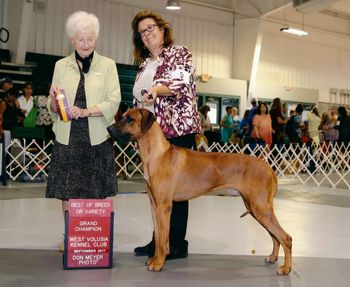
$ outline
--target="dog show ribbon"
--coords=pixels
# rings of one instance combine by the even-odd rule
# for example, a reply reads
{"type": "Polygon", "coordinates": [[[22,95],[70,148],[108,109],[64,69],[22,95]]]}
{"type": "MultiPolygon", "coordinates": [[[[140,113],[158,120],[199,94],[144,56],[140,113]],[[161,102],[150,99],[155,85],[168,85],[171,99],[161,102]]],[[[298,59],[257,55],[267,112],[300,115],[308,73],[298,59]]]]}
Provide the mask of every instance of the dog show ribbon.
{"type": "Polygon", "coordinates": [[[54,99],[57,107],[57,111],[62,121],[67,122],[71,120],[71,116],[69,110],[68,104],[64,89],[60,89],[58,88],[53,90],[54,99]]]}

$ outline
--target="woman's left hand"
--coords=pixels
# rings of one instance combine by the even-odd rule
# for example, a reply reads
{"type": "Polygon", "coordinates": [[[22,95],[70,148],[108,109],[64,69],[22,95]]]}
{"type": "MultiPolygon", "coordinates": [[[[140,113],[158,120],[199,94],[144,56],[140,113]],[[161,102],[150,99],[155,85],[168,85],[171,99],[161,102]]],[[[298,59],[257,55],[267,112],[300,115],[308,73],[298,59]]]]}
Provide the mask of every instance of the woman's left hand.
{"type": "Polygon", "coordinates": [[[78,120],[76,119],[87,117],[89,113],[87,109],[82,109],[76,106],[74,106],[70,109],[71,117],[76,120],[78,120]]]}
{"type": "Polygon", "coordinates": [[[157,89],[156,87],[152,87],[146,92],[142,95],[141,100],[143,103],[150,104],[154,104],[155,101],[157,96],[157,89]]]}

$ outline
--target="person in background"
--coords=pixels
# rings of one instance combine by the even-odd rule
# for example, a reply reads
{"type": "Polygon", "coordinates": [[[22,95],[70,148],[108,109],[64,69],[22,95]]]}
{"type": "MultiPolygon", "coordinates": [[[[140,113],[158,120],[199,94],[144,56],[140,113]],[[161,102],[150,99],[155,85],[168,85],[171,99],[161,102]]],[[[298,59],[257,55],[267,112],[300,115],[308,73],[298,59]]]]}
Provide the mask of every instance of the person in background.
{"type": "Polygon", "coordinates": [[[338,139],[339,135],[338,130],[335,129],[336,122],[331,120],[331,117],[329,113],[327,112],[323,112],[321,118],[321,120],[320,124],[318,128],[321,132],[323,136],[322,138],[322,142],[334,144],[338,139]]]}
{"type": "Polygon", "coordinates": [[[220,122],[220,126],[222,127],[221,134],[221,139],[223,143],[227,143],[229,140],[232,134],[233,125],[232,112],[232,106],[226,106],[225,111],[226,109],[226,115],[222,118],[220,122]]]}
{"type": "Polygon", "coordinates": [[[50,114],[47,105],[50,87],[50,83],[49,83],[44,82],[39,84],[37,90],[37,94],[33,97],[34,99],[34,106],[38,109],[37,113],[36,122],[36,127],[40,127],[45,129],[45,138],[49,140],[50,139],[54,139],[54,134],[52,130],[52,122],[50,114]]]}
{"type": "Polygon", "coordinates": [[[201,127],[204,132],[207,131],[212,131],[212,128],[209,116],[208,117],[209,110],[210,112],[210,107],[207,105],[205,105],[200,108],[199,108],[201,124],[201,127]]]}
{"type": "Polygon", "coordinates": [[[291,109],[289,113],[289,115],[288,119],[289,119],[294,116],[296,116],[297,112],[296,114],[296,110],[291,109]]]}
{"type": "Polygon", "coordinates": [[[305,128],[305,125],[302,120],[302,114],[304,109],[301,103],[298,103],[295,110],[296,113],[294,119],[295,130],[298,136],[299,141],[300,140],[302,133],[305,128]]]}
{"type": "Polygon", "coordinates": [[[337,121],[338,117],[334,110],[335,109],[331,109],[329,112],[330,118],[330,120],[334,122],[335,124],[337,121]]]}
{"type": "Polygon", "coordinates": [[[263,140],[266,145],[271,145],[272,143],[272,122],[267,106],[264,102],[260,102],[258,106],[257,112],[253,119],[253,130],[251,134],[251,137],[256,140],[263,140]]]}
{"type": "Polygon", "coordinates": [[[246,138],[249,137],[250,139],[249,129],[249,125],[248,118],[250,110],[248,109],[247,109],[244,114],[243,118],[240,123],[239,126],[239,137],[245,145],[247,142],[246,138]]]}
{"type": "Polygon", "coordinates": [[[252,106],[249,113],[248,117],[249,127],[249,133],[251,133],[253,128],[253,123],[252,125],[253,119],[254,117],[257,112],[258,108],[258,103],[256,98],[252,98],[251,101],[251,106],[252,106]]]}
{"type": "MultiPolygon", "coordinates": [[[[136,14],[132,22],[134,53],[135,61],[139,66],[133,90],[134,100],[134,107],[143,107],[153,111],[160,126],[165,136],[170,143],[180,147],[191,148],[195,147],[195,135],[201,132],[200,119],[196,100],[195,77],[195,68],[192,61],[192,54],[186,47],[174,45],[172,26],[158,14],[152,11],[141,11],[136,14]]],[[[186,235],[188,215],[188,201],[173,202],[170,223],[169,252],[167,259],[183,258],[188,256],[188,243],[185,239],[186,235]]],[[[134,251],[135,255],[153,257],[155,250],[154,235],[148,245],[136,247],[134,251]]]]}
{"type": "Polygon", "coordinates": [[[232,107],[232,113],[231,117],[232,115],[233,124],[232,133],[236,135],[236,136],[238,135],[239,125],[241,121],[241,119],[239,115],[238,114],[238,109],[236,107],[232,107]]]}
{"type": "Polygon", "coordinates": [[[0,102],[0,139],[5,129],[10,131],[14,127],[18,127],[23,125],[24,115],[19,108],[18,108],[16,103],[17,99],[18,92],[15,88],[11,88],[5,95],[3,99],[0,102]]]}
{"type": "MultiPolygon", "coordinates": [[[[48,106],[51,116],[55,137],[46,192],[46,197],[62,200],[63,217],[67,208],[67,199],[102,199],[116,195],[117,189],[113,145],[109,138],[107,127],[114,122],[114,117],[117,112],[121,98],[119,81],[115,61],[100,55],[95,51],[96,41],[99,34],[99,22],[96,16],[83,11],[78,11],[69,16],[66,22],[66,31],[75,51],[70,55],[56,62],[52,82],[52,89],[48,102],[48,106]],[[72,120],[67,122],[62,121],[57,112],[57,107],[53,98],[53,90],[58,88],[64,89],[72,120]]],[[[64,251],[63,243],[59,247],[59,251],[64,251]]]]}
{"type": "Polygon", "coordinates": [[[281,146],[284,142],[284,129],[287,122],[283,114],[283,108],[282,103],[280,98],[274,98],[272,102],[270,110],[270,114],[272,122],[272,130],[273,128],[272,141],[273,145],[281,146]]]}
{"type": "Polygon", "coordinates": [[[288,119],[286,126],[285,132],[289,139],[290,143],[296,144],[297,143],[301,143],[301,140],[302,130],[304,126],[302,122],[302,116],[303,108],[302,104],[299,103],[296,108],[295,110],[290,110],[290,116],[288,119]]]}
{"type": "Polygon", "coordinates": [[[350,141],[350,117],[347,112],[346,108],[344,106],[340,106],[339,108],[338,106],[338,117],[337,124],[335,127],[339,132],[338,144],[345,144],[346,147],[350,141]]]}
{"type": "Polygon", "coordinates": [[[13,88],[13,81],[10,77],[6,77],[2,79],[1,78],[0,85],[0,101],[4,98],[8,91],[13,88]]]}
{"type": "Polygon", "coordinates": [[[307,113],[308,129],[308,134],[313,143],[318,145],[320,143],[319,130],[319,126],[321,122],[321,118],[319,114],[318,109],[315,107],[314,106],[308,114],[307,113]]]}
{"type": "Polygon", "coordinates": [[[282,114],[285,120],[287,120],[289,116],[288,113],[288,104],[284,102],[282,105],[282,114]]]}
{"type": "Polygon", "coordinates": [[[32,83],[28,82],[26,82],[23,87],[23,95],[18,98],[19,107],[25,115],[26,118],[33,107],[34,103],[33,102],[33,95],[32,97],[33,92],[33,88],[32,83]]]}
{"type": "Polygon", "coordinates": [[[216,134],[213,130],[211,122],[208,114],[210,110],[210,107],[207,105],[205,105],[200,108],[199,107],[201,126],[202,132],[207,140],[207,145],[210,146],[214,142],[216,138],[216,134]]]}

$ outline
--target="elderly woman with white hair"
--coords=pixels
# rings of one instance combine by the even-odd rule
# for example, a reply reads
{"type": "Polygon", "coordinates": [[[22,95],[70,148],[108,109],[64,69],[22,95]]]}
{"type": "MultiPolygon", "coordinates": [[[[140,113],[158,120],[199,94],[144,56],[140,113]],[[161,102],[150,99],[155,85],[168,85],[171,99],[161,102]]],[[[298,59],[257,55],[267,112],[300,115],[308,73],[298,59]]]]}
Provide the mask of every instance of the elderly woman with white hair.
{"type": "MultiPolygon", "coordinates": [[[[82,11],[78,11],[69,16],[66,23],[66,31],[75,50],[71,55],[60,60],[56,63],[53,76],[51,93],[48,105],[53,122],[53,130],[55,134],[55,142],[52,155],[46,193],[46,198],[56,198],[62,200],[62,209],[65,214],[67,199],[101,199],[116,195],[117,189],[117,183],[115,171],[113,144],[108,139],[107,127],[112,124],[120,103],[120,86],[115,62],[111,59],[99,55],[95,50],[95,45],[99,32],[99,22],[96,16],[82,11]],[[53,92],[58,89],[64,89],[69,109],[70,121],[61,120],[53,92]]],[[[60,244],[60,251],[64,251],[64,245],[60,244]]]]}

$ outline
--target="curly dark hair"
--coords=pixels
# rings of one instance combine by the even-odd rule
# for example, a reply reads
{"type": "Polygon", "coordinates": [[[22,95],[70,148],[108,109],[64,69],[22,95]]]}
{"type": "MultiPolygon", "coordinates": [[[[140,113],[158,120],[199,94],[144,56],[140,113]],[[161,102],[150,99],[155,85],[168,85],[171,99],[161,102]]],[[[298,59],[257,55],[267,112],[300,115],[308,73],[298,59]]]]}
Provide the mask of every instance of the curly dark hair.
{"type": "Polygon", "coordinates": [[[174,43],[173,34],[172,28],[170,24],[166,21],[159,15],[152,11],[148,10],[144,10],[137,13],[132,22],[133,35],[134,53],[134,58],[137,65],[141,63],[151,54],[148,50],[144,45],[140,34],[138,28],[139,22],[147,18],[151,18],[154,20],[158,27],[164,30],[164,38],[163,47],[168,47],[174,43]]]}

